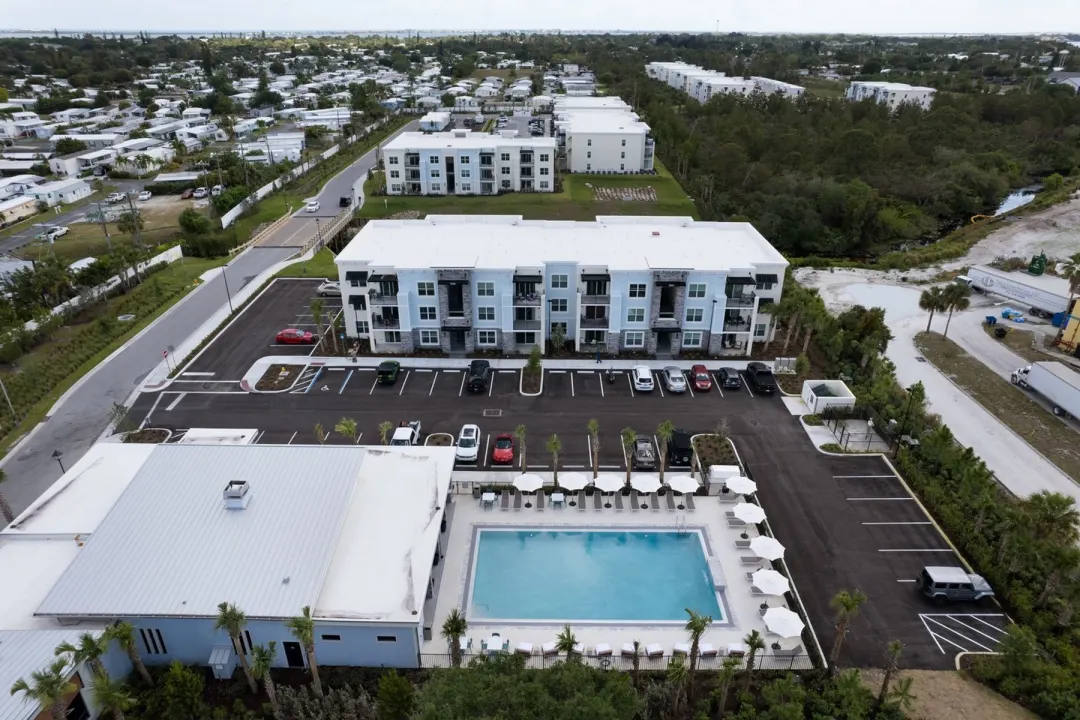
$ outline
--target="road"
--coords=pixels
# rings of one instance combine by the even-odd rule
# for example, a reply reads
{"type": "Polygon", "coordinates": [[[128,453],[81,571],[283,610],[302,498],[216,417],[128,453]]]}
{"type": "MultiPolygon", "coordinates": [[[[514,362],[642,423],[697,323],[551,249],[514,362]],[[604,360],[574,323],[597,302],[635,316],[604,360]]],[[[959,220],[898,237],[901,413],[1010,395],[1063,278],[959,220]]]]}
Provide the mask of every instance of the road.
{"type": "MultiPolygon", "coordinates": [[[[60,451],[63,467],[71,467],[95,441],[108,424],[112,403],[124,403],[139,384],[162,359],[162,351],[171,346],[177,346],[204,323],[208,317],[227,303],[225,280],[234,293],[264,271],[295,254],[295,246],[253,248],[236,257],[224,272],[194,291],[169,311],[108,362],[98,367],[92,378],[78,386],[55,412],[43,422],[18,450],[5,456],[0,462],[8,477],[2,490],[16,513],[24,509],[61,475],[60,465],[53,457],[54,451],[60,451]]],[[[337,198],[363,177],[374,164],[374,151],[366,154],[328,182],[318,197],[334,198],[333,205],[336,213],[337,198]]],[[[402,130],[416,126],[414,121],[402,130]]]]}

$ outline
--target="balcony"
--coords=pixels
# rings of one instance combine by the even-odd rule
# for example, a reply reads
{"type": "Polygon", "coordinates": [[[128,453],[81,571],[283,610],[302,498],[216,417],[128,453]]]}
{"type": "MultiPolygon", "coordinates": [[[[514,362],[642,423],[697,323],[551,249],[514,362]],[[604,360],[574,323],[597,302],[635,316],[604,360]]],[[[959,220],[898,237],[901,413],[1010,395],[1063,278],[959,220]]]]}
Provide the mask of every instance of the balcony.
{"type": "Polygon", "coordinates": [[[471,318],[463,312],[459,315],[448,315],[441,318],[440,325],[441,329],[472,329],[471,318]]]}
{"type": "Polygon", "coordinates": [[[581,305],[610,305],[610,295],[606,294],[600,295],[593,295],[583,294],[581,298],[581,305]]]}
{"type": "Polygon", "coordinates": [[[372,318],[374,328],[379,329],[400,329],[400,322],[399,318],[391,318],[375,315],[372,318]]]}
{"type": "Polygon", "coordinates": [[[422,178],[419,170],[407,170],[405,179],[412,181],[418,181],[422,178]]]}
{"type": "Polygon", "coordinates": [[[516,307],[539,307],[542,302],[542,296],[538,293],[527,293],[523,294],[515,294],[513,305],[516,307]]]}
{"type": "Polygon", "coordinates": [[[732,308],[747,307],[753,307],[755,298],[755,293],[747,293],[745,294],[726,298],[726,307],[732,308]]]}
{"type": "Polygon", "coordinates": [[[515,319],[513,323],[513,331],[537,331],[541,330],[541,322],[535,319],[529,320],[515,319]]]}
{"type": "Polygon", "coordinates": [[[580,327],[591,329],[607,329],[609,326],[609,317],[594,318],[580,317],[580,327]]]}
{"type": "Polygon", "coordinates": [[[369,301],[371,306],[398,306],[398,299],[397,294],[385,294],[372,290],[369,295],[369,301]]]}

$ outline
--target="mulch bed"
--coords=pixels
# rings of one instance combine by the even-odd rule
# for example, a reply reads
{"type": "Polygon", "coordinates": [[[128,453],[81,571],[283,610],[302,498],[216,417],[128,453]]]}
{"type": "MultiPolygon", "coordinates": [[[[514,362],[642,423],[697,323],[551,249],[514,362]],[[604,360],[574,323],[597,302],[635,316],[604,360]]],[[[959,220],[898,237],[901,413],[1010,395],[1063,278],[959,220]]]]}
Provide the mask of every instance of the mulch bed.
{"type": "Polygon", "coordinates": [[[299,365],[272,365],[264,374],[256,384],[255,389],[261,391],[282,390],[291,387],[303,370],[305,366],[299,365]]]}
{"type": "Polygon", "coordinates": [[[593,188],[596,201],[621,201],[644,202],[657,202],[656,190],[651,186],[641,187],[609,187],[602,186],[593,188]]]}
{"type": "Polygon", "coordinates": [[[165,441],[169,436],[169,431],[165,429],[155,428],[145,428],[139,430],[133,431],[125,435],[123,442],[128,443],[159,444],[165,441]]]}
{"type": "Polygon", "coordinates": [[[425,441],[425,445],[430,446],[439,446],[444,447],[451,446],[453,441],[451,435],[439,433],[441,434],[434,434],[428,437],[425,441]]]}
{"type": "Polygon", "coordinates": [[[734,465],[738,464],[734,449],[729,441],[716,435],[706,435],[695,439],[695,448],[698,453],[702,467],[709,467],[713,465],[734,465]]]}
{"type": "Polygon", "coordinates": [[[539,373],[533,374],[526,371],[523,373],[522,380],[522,391],[526,393],[535,393],[540,391],[541,387],[541,381],[542,375],[539,373]]]}

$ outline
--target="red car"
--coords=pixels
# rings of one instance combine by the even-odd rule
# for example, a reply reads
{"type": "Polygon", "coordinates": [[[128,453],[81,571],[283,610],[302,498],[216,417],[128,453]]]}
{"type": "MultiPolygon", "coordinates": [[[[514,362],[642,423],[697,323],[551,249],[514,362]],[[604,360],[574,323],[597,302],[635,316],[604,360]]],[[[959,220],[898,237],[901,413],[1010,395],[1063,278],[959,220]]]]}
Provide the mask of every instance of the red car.
{"type": "Polygon", "coordinates": [[[694,390],[701,392],[706,392],[710,390],[712,386],[712,378],[705,366],[701,364],[692,366],[690,374],[693,382],[694,390]]]}
{"type": "Polygon", "coordinates": [[[276,342],[279,344],[312,344],[316,341],[313,333],[296,329],[285,329],[276,334],[276,342]]]}
{"type": "Polygon", "coordinates": [[[503,434],[496,437],[494,447],[492,451],[492,460],[493,464],[512,464],[514,460],[514,439],[512,435],[508,434],[503,434]]]}

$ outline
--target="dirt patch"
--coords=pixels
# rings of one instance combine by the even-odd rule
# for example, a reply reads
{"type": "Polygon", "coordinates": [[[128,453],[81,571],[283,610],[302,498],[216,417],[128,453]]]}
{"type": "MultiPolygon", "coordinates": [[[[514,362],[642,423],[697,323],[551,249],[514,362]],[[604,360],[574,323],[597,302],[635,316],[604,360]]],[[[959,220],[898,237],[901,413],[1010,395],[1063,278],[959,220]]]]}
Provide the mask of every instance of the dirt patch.
{"type": "MultiPolygon", "coordinates": [[[[953,720],[957,718],[978,718],[982,720],[1037,720],[1037,716],[1004,698],[986,687],[954,671],[909,670],[901,672],[899,677],[911,677],[913,681],[912,689],[915,699],[905,716],[913,720],[953,720]]],[[[862,670],[860,674],[864,682],[876,696],[880,688],[882,679],[882,670],[862,670]]]]}
{"type": "Polygon", "coordinates": [[[125,443],[158,444],[165,442],[168,438],[170,434],[168,430],[159,428],[146,428],[130,432],[125,435],[123,441],[125,443]]]}
{"type": "Polygon", "coordinates": [[[585,183],[594,190],[594,199],[600,201],[652,202],[657,202],[657,195],[655,190],[652,186],[638,187],[595,187],[590,184],[585,183]]]}
{"type": "Polygon", "coordinates": [[[272,365],[264,374],[256,384],[256,390],[263,391],[283,390],[291,387],[305,367],[300,365],[272,365]]]}
{"type": "Polygon", "coordinates": [[[429,435],[425,442],[425,446],[448,447],[453,445],[453,439],[451,435],[444,433],[438,433],[436,434],[429,435]]]}
{"type": "Polygon", "coordinates": [[[694,441],[696,450],[702,467],[710,467],[714,465],[738,465],[734,448],[731,442],[725,438],[710,434],[698,437],[694,441]]]}
{"type": "Polygon", "coordinates": [[[534,373],[524,372],[522,378],[522,383],[521,388],[523,393],[538,393],[541,389],[541,383],[542,373],[534,373]]]}

